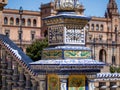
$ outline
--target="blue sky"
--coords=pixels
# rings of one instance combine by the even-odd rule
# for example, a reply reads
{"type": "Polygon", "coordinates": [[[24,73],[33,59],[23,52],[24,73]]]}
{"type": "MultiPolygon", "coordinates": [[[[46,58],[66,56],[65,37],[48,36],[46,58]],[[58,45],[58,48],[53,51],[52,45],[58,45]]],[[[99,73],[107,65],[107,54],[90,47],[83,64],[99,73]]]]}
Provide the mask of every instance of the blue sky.
{"type": "MultiPolygon", "coordinates": [[[[108,0],[79,0],[81,4],[83,4],[86,10],[85,11],[85,15],[88,16],[100,16],[100,17],[104,16],[105,11],[107,6],[107,3],[110,1],[108,0]]],[[[20,6],[22,6],[24,10],[28,10],[39,11],[40,4],[43,3],[47,3],[51,1],[54,1],[52,0],[8,0],[8,5],[4,8],[19,9],[20,6]]],[[[120,12],[120,0],[116,0],[119,10],[120,12]]]]}

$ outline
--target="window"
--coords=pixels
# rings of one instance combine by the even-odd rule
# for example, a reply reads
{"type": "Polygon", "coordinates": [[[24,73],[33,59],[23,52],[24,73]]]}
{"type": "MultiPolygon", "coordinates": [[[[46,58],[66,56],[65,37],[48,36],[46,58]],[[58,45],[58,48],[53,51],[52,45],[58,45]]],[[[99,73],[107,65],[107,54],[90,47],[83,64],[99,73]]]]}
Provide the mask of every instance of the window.
{"type": "Polygon", "coordinates": [[[89,39],[91,42],[92,38],[92,35],[89,35],[89,39]]]}
{"type": "Polygon", "coordinates": [[[10,18],[10,25],[13,25],[14,23],[14,19],[12,18],[10,18]]]}
{"type": "Polygon", "coordinates": [[[99,40],[102,41],[103,37],[103,35],[99,35],[99,40]]]}
{"type": "Polygon", "coordinates": [[[9,37],[10,37],[10,30],[5,30],[5,35],[9,37]]]}
{"type": "Polygon", "coordinates": [[[106,57],[106,51],[103,49],[101,49],[99,53],[99,60],[102,62],[106,62],[106,59],[107,55],[106,57]]]}
{"type": "Polygon", "coordinates": [[[115,82],[110,82],[110,90],[115,90],[117,89],[113,86],[115,86],[118,84],[115,82]]]}
{"type": "Polygon", "coordinates": [[[4,24],[8,24],[8,18],[6,16],[4,19],[4,24]]]}
{"type": "Polygon", "coordinates": [[[112,64],[115,65],[116,63],[116,59],[114,55],[112,55],[112,64]]]}
{"type": "Polygon", "coordinates": [[[99,29],[99,25],[97,23],[96,28],[97,32],[99,29]]]}
{"type": "Polygon", "coordinates": [[[22,40],[22,31],[19,30],[18,33],[18,39],[21,40],[22,40]]]}
{"type": "Polygon", "coordinates": [[[36,25],[37,23],[37,22],[34,18],[33,22],[33,26],[38,26],[36,25]]]}
{"type": "Polygon", "coordinates": [[[30,26],[31,26],[31,20],[29,18],[27,21],[27,25],[30,26]]]}
{"type": "Polygon", "coordinates": [[[31,40],[34,40],[35,38],[35,31],[31,31],[31,40]]]}
{"type": "Polygon", "coordinates": [[[22,25],[25,26],[25,19],[23,17],[22,21],[22,25]]]}
{"type": "MultiPolygon", "coordinates": [[[[99,82],[99,87],[101,88],[102,86],[106,86],[106,82],[99,82]]],[[[99,89],[101,90],[105,90],[106,89],[99,89]]]]}
{"type": "Polygon", "coordinates": [[[19,18],[16,18],[16,25],[19,25],[19,18]]]}
{"type": "Polygon", "coordinates": [[[86,26],[86,30],[89,30],[90,27],[88,23],[86,26]]]}
{"type": "Polygon", "coordinates": [[[103,28],[104,28],[102,24],[100,27],[101,32],[102,30],[103,32],[103,28]]]}
{"type": "Polygon", "coordinates": [[[45,30],[44,35],[44,37],[47,37],[48,35],[48,30],[45,30]]]}
{"type": "Polygon", "coordinates": [[[94,30],[94,24],[91,25],[91,30],[94,30]]]}

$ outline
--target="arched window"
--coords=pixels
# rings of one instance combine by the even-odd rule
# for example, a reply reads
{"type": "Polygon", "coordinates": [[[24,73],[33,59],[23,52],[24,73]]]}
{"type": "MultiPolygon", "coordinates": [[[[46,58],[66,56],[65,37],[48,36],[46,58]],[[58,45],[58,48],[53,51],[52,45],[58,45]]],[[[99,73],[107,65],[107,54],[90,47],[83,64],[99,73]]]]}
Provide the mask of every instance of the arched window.
{"type": "Polygon", "coordinates": [[[48,30],[45,30],[44,33],[44,37],[47,37],[48,35],[48,30]]]}
{"type": "Polygon", "coordinates": [[[27,25],[30,26],[31,26],[31,20],[29,18],[27,21],[27,25]]]}
{"type": "Polygon", "coordinates": [[[100,27],[101,32],[102,31],[103,31],[104,28],[102,24],[100,27]]]}
{"type": "Polygon", "coordinates": [[[22,21],[22,25],[25,26],[25,19],[23,17],[22,21]]]}
{"type": "Polygon", "coordinates": [[[94,24],[91,25],[91,30],[94,30],[94,24]]]}
{"type": "Polygon", "coordinates": [[[96,28],[97,32],[99,29],[99,25],[97,23],[96,28]]]}
{"type": "Polygon", "coordinates": [[[19,25],[19,18],[16,18],[16,25],[19,25]]]}
{"type": "Polygon", "coordinates": [[[101,49],[99,53],[99,60],[103,62],[106,62],[106,51],[103,49],[101,49]]]}
{"type": "Polygon", "coordinates": [[[4,24],[8,24],[8,18],[6,16],[4,19],[4,24]]]}
{"type": "Polygon", "coordinates": [[[31,40],[34,40],[35,38],[35,31],[31,31],[31,40]]]}
{"type": "Polygon", "coordinates": [[[13,25],[14,23],[14,19],[12,18],[10,18],[10,25],[13,25]]]}
{"type": "Polygon", "coordinates": [[[33,21],[33,26],[37,26],[37,22],[35,18],[33,21]]]}

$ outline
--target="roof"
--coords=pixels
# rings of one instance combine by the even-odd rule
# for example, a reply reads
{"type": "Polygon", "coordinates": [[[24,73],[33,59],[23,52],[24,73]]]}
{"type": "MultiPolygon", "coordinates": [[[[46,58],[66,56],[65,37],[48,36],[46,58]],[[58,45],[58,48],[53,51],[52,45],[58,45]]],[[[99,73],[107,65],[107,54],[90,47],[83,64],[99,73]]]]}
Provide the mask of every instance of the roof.
{"type": "Polygon", "coordinates": [[[104,67],[102,66],[106,65],[102,62],[99,62],[95,60],[89,59],[68,59],[62,60],[64,59],[59,60],[55,60],[54,59],[50,60],[41,60],[31,63],[30,64],[31,68],[36,72],[40,74],[53,73],[53,72],[56,73],[63,74],[78,73],[82,73],[80,72],[84,73],[88,73],[95,72],[93,73],[97,72],[96,73],[100,72],[100,69],[104,67]]]}
{"type": "Polygon", "coordinates": [[[106,64],[105,63],[97,61],[98,60],[88,59],[64,59],[66,60],[60,59],[62,60],[41,60],[34,62],[30,63],[30,65],[78,65],[85,66],[89,65],[87,66],[92,65],[98,65],[102,66],[106,64]]]}
{"type": "Polygon", "coordinates": [[[78,15],[74,12],[62,12],[54,16],[49,16],[43,19],[44,20],[52,18],[60,18],[58,17],[67,18],[72,18],[81,19],[85,19],[89,21],[90,19],[91,21],[91,17],[87,17],[82,15],[78,15]]]}
{"type": "Polygon", "coordinates": [[[87,47],[83,46],[77,46],[73,45],[75,46],[69,45],[65,45],[67,46],[58,46],[45,48],[44,50],[57,50],[55,49],[59,50],[57,49],[62,50],[80,50],[83,51],[81,50],[86,51],[91,51],[91,49],[87,47]]]}

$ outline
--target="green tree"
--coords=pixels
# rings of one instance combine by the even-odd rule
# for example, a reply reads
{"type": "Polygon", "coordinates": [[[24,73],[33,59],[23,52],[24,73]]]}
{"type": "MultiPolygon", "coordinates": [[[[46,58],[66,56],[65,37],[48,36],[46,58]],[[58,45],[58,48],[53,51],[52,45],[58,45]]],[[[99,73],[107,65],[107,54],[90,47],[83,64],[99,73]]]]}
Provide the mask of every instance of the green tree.
{"type": "Polygon", "coordinates": [[[112,66],[110,66],[110,71],[111,73],[115,73],[116,71],[116,67],[112,66]]]}
{"type": "Polygon", "coordinates": [[[42,50],[48,46],[48,40],[46,39],[42,40],[35,40],[28,48],[27,46],[26,53],[32,60],[33,58],[33,61],[36,61],[41,59],[42,51],[42,50]]]}
{"type": "Polygon", "coordinates": [[[120,67],[117,67],[117,73],[120,73],[120,67]]]}

